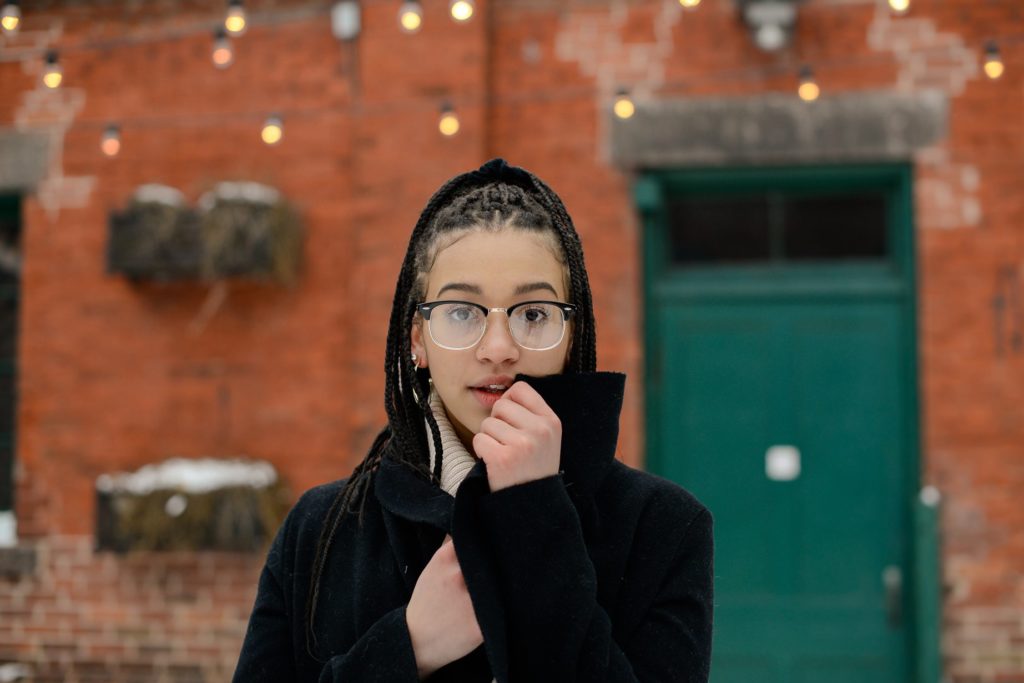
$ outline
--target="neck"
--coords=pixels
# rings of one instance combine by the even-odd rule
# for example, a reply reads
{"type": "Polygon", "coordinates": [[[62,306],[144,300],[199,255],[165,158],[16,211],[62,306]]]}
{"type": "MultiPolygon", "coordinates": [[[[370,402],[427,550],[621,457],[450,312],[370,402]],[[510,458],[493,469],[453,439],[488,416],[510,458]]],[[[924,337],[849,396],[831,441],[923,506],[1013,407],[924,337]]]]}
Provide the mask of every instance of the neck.
{"type": "Polygon", "coordinates": [[[475,435],[450,414],[445,406],[444,411],[456,434],[463,445],[466,449],[475,459],[479,459],[476,455],[473,446],[473,439],[475,435]]]}

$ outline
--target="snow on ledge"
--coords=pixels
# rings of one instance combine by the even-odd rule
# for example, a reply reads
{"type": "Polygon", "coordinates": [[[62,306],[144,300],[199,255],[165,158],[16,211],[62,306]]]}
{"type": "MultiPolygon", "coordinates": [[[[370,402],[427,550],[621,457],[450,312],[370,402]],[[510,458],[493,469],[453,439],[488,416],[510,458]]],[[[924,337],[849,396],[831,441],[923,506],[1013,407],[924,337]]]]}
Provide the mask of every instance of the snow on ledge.
{"type": "Polygon", "coordinates": [[[184,195],[178,190],[170,186],[153,183],[140,185],[134,192],[133,199],[140,202],[162,204],[173,207],[179,207],[184,206],[185,202],[184,195]]]}
{"type": "Polygon", "coordinates": [[[269,462],[237,459],[195,459],[173,458],[160,463],[146,465],[134,472],[100,475],[96,481],[96,490],[106,493],[129,493],[137,495],[144,495],[156,490],[174,489],[192,493],[203,493],[218,489],[235,486],[249,486],[253,488],[266,488],[277,481],[277,472],[269,462]]]}
{"type": "Polygon", "coordinates": [[[240,181],[234,182],[226,181],[219,183],[210,191],[201,196],[198,203],[200,209],[205,212],[211,210],[216,204],[218,200],[225,200],[244,201],[268,205],[276,204],[281,198],[280,192],[269,186],[254,182],[240,181]]]}

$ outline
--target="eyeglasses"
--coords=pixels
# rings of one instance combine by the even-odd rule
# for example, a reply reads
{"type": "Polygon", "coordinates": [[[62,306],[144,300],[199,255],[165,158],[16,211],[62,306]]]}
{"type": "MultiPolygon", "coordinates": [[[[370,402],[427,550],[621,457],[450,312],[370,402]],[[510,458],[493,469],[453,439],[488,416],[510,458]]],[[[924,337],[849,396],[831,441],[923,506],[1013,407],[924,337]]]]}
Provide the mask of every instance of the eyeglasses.
{"type": "Polygon", "coordinates": [[[517,344],[528,350],[546,350],[557,346],[563,339],[567,323],[575,314],[576,306],[568,303],[545,301],[531,301],[521,302],[507,308],[489,308],[477,303],[462,301],[446,300],[418,304],[417,309],[426,321],[431,339],[439,346],[451,350],[462,350],[474,346],[483,338],[490,312],[499,311],[506,313],[510,334],[517,344]]]}

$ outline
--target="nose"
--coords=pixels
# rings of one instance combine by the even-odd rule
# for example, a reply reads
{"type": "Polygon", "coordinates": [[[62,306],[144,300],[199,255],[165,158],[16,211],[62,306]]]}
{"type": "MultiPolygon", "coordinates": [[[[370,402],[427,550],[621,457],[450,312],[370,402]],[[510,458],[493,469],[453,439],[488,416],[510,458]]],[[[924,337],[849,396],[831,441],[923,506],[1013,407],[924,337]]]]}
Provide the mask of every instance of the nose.
{"type": "Polygon", "coordinates": [[[479,360],[489,362],[496,365],[517,360],[519,353],[518,345],[511,336],[508,324],[507,315],[501,311],[490,311],[484,335],[478,344],[476,355],[479,360]]]}

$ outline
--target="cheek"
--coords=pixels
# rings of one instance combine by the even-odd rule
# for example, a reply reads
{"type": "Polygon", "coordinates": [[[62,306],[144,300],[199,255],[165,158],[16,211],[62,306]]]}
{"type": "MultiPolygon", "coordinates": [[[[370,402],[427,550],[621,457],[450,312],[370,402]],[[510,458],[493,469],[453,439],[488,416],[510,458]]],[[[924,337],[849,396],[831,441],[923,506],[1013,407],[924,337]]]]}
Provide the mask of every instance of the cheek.
{"type": "Polygon", "coordinates": [[[445,349],[434,348],[428,340],[426,347],[430,361],[431,376],[435,382],[451,388],[454,393],[460,390],[469,380],[466,369],[473,361],[472,356],[466,357],[445,349]]]}

